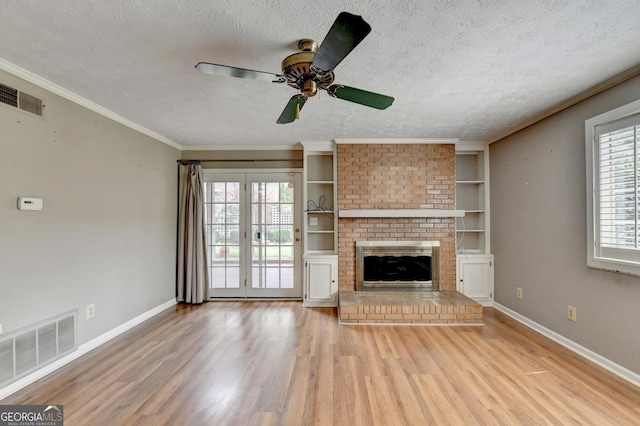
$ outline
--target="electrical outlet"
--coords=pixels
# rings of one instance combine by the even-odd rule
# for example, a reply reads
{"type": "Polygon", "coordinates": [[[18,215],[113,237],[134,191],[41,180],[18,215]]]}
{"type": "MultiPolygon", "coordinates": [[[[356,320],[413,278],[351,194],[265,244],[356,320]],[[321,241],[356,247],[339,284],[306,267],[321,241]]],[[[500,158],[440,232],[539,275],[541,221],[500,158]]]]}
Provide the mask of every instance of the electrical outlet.
{"type": "Polygon", "coordinates": [[[516,298],[522,300],[523,298],[523,289],[521,287],[517,287],[516,290],[516,298]]]}
{"type": "Polygon", "coordinates": [[[2,332],[2,325],[0,325],[0,335],[2,332]]]}
{"type": "Polygon", "coordinates": [[[567,319],[571,321],[576,322],[577,320],[577,308],[569,305],[567,307],[567,319]]]}
{"type": "Polygon", "coordinates": [[[86,308],[86,318],[89,319],[94,317],[95,315],[95,304],[88,304],[86,308]]]}

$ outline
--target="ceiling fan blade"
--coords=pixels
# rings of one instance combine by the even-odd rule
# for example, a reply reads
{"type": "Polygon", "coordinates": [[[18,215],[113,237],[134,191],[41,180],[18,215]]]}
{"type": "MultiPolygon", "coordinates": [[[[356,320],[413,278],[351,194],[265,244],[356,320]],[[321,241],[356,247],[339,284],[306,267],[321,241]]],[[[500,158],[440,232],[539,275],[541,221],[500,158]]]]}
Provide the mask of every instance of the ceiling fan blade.
{"type": "Polygon", "coordinates": [[[300,94],[297,94],[291,98],[280,116],[277,121],[278,124],[285,124],[293,122],[297,118],[299,118],[299,113],[306,101],[306,97],[300,94]]]}
{"type": "Polygon", "coordinates": [[[361,16],[354,15],[347,12],[342,12],[338,16],[317,51],[312,62],[312,66],[326,72],[331,71],[370,33],[371,29],[370,25],[364,21],[361,16]]]}
{"type": "Polygon", "coordinates": [[[234,67],[203,62],[199,62],[195,67],[200,73],[231,77],[235,77],[256,80],[278,83],[284,83],[287,79],[282,75],[234,67]]]}
{"type": "Polygon", "coordinates": [[[388,96],[351,87],[340,85],[332,85],[326,90],[331,96],[370,107],[382,110],[388,108],[394,102],[394,98],[388,96]]]}

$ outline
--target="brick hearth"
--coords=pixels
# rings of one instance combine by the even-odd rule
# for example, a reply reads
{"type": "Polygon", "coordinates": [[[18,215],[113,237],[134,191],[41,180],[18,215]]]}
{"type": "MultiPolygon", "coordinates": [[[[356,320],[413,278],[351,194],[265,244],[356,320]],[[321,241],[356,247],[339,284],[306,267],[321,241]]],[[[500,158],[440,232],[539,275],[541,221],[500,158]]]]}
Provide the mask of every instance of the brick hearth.
{"type": "Polygon", "coordinates": [[[483,313],[482,306],[462,294],[455,291],[403,291],[358,291],[340,290],[340,299],[339,315],[341,323],[379,323],[414,324],[456,324],[479,325],[483,324],[483,313]]]}

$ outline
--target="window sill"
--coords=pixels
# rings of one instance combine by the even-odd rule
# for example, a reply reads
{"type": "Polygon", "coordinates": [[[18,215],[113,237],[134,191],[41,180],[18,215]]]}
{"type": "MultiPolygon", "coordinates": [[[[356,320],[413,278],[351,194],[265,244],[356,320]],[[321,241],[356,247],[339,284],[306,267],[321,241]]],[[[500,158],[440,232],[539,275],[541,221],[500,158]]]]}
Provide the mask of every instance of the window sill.
{"type": "Polygon", "coordinates": [[[599,258],[588,261],[587,266],[588,268],[598,270],[617,273],[630,276],[640,277],[640,263],[636,262],[626,262],[613,259],[599,258]]]}

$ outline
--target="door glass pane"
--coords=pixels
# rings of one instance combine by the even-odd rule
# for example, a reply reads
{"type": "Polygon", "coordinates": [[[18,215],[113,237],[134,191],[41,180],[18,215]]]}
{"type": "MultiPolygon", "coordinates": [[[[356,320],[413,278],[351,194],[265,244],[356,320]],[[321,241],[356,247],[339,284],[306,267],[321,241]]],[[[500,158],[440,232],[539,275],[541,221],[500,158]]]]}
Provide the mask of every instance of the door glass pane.
{"type": "Polygon", "coordinates": [[[223,202],[225,201],[226,191],[226,183],[224,182],[212,182],[210,183],[213,188],[213,193],[214,197],[213,201],[218,202],[223,202]]]}
{"type": "Polygon", "coordinates": [[[252,278],[251,287],[255,289],[269,289],[294,288],[293,257],[293,230],[293,186],[288,182],[252,182],[252,203],[251,214],[253,235],[252,246],[252,278]]]}
{"type": "Polygon", "coordinates": [[[284,268],[286,267],[282,267],[280,271],[281,275],[281,288],[290,288],[288,289],[294,288],[294,272],[293,265],[289,268],[290,267],[284,268]]]}
{"type": "Polygon", "coordinates": [[[279,268],[269,267],[267,266],[266,270],[265,268],[266,274],[266,288],[270,288],[274,289],[280,288],[280,281],[279,268]]]}
{"type": "Polygon", "coordinates": [[[239,236],[240,230],[240,209],[239,182],[205,182],[204,188],[205,198],[205,216],[206,240],[209,263],[209,286],[216,289],[235,288],[240,288],[240,266],[239,262],[240,246],[239,236]]]}
{"type": "Polygon", "coordinates": [[[280,197],[279,196],[279,190],[280,186],[278,182],[269,182],[265,184],[266,188],[266,201],[267,203],[274,202],[278,202],[280,197]]]}
{"type": "Polygon", "coordinates": [[[240,183],[238,182],[227,182],[227,187],[225,193],[227,202],[238,203],[240,202],[240,183]]]}

